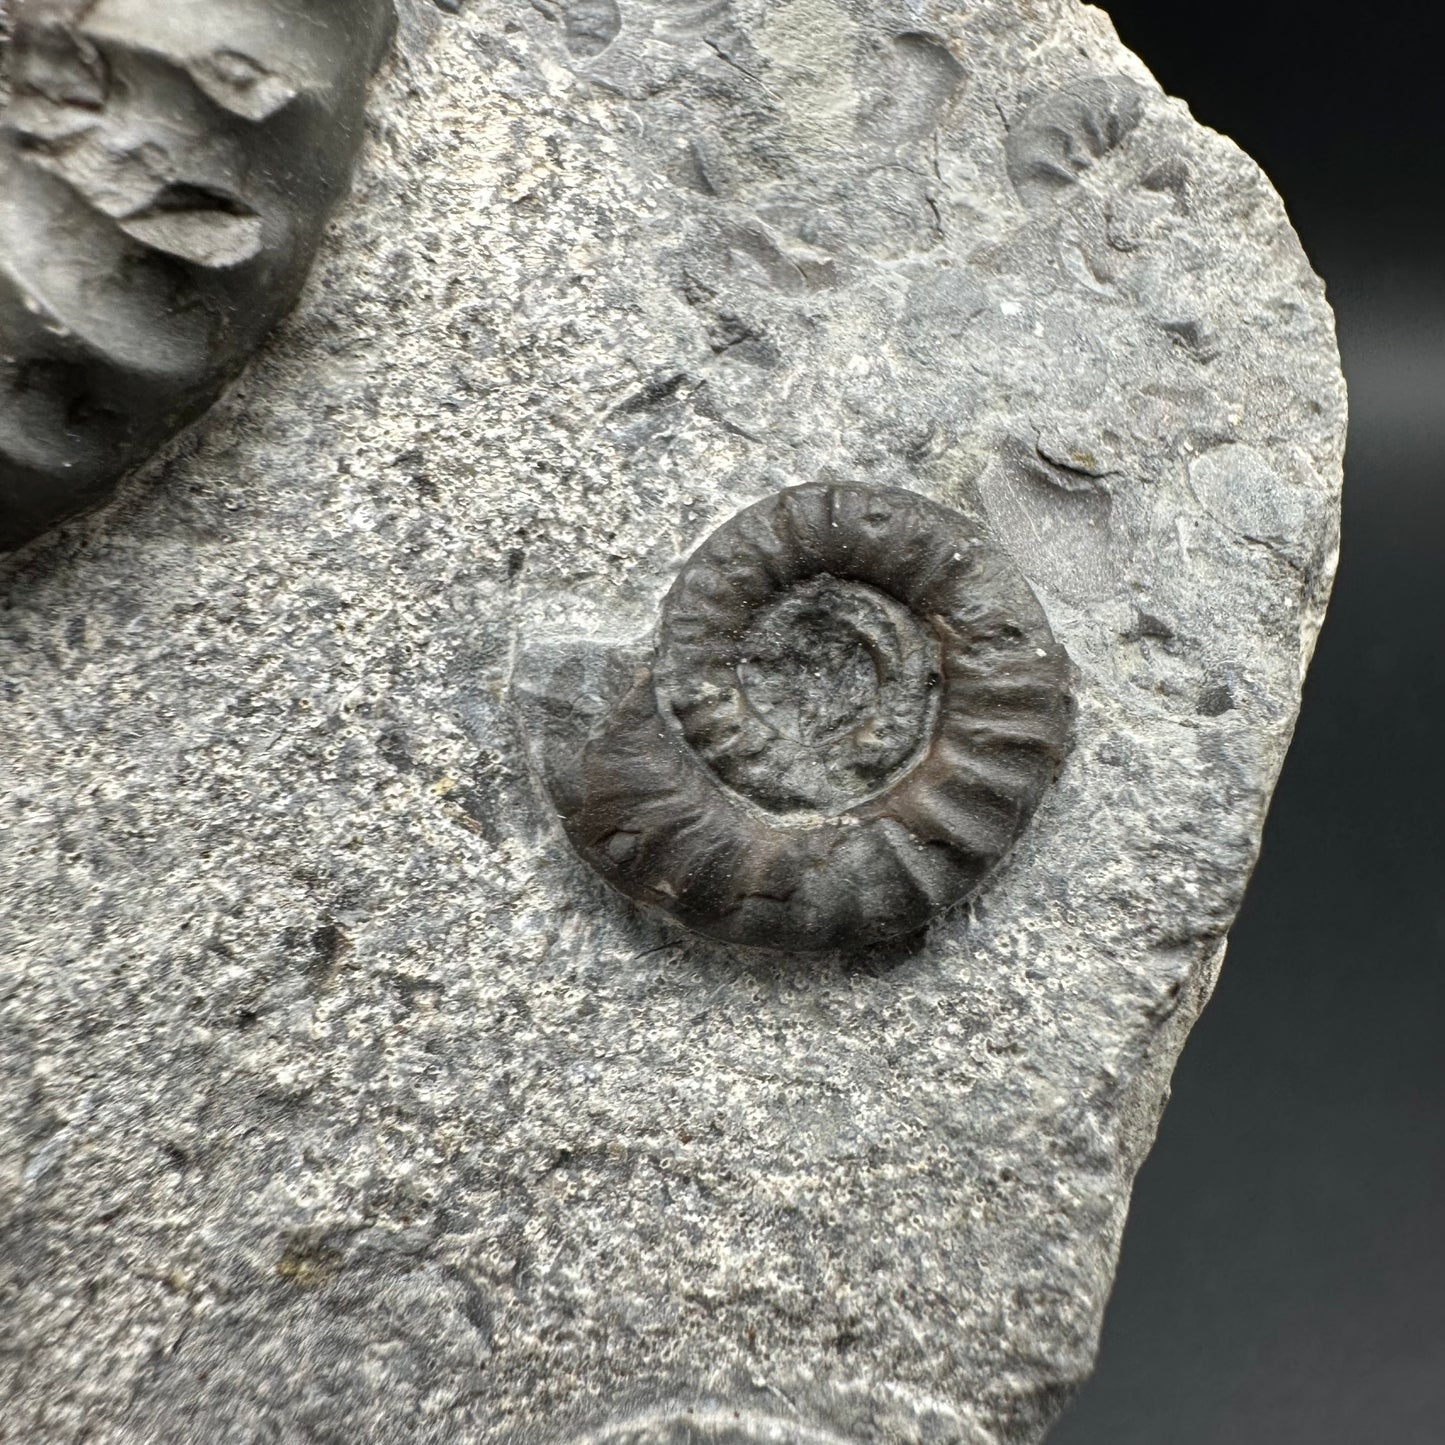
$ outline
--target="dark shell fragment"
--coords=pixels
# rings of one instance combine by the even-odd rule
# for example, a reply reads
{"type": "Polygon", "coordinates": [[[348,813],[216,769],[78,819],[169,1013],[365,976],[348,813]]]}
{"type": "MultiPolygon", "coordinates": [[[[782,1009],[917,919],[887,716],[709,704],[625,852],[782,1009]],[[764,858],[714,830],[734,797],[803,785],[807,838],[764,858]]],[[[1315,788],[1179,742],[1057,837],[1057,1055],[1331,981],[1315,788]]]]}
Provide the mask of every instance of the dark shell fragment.
{"type": "Polygon", "coordinates": [[[0,77],[0,551],[18,545],[107,496],[119,479],[209,406],[298,297],[330,211],[344,192],[361,136],[365,88],[392,31],[389,0],[18,0],[0,77]]]}

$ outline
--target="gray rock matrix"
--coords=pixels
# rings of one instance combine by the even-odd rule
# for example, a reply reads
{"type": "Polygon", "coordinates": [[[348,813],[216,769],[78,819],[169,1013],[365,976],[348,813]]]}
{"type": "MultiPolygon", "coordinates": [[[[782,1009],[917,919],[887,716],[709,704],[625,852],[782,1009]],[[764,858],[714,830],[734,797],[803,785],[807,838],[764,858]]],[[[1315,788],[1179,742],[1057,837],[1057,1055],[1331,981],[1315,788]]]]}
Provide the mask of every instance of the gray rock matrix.
{"type": "Polygon", "coordinates": [[[3,563],[0,774],[0,1440],[22,1442],[858,1441],[860,1445],[1016,1445],[1037,1441],[1091,1364],[1133,1178],[1248,879],[1333,573],[1345,403],[1329,311],[1276,196],[1251,162],[1162,94],[1101,13],[1068,0],[538,0],[406,1],[395,55],[373,87],[369,143],[298,312],[214,412],[107,507],[3,563]],[[528,684],[540,656],[646,638],[683,559],[741,507],[812,481],[904,487],[976,519],[1027,575],[1075,669],[1076,745],[1013,854],[972,904],[942,915],[919,946],[858,957],[767,955],[696,938],[617,897],[570,849],[535,772],[528,684]]]}

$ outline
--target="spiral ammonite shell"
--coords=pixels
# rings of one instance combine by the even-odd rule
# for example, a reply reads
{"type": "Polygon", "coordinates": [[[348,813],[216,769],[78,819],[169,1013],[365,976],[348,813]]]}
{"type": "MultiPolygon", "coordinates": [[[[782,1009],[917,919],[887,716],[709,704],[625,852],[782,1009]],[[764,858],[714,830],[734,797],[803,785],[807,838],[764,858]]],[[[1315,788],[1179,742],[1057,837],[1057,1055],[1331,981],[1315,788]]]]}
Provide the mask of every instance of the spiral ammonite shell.
{"type": "Polygon", "coordinates": [[[734,943],[790,950],[852,948],[915,932],[941,910],[973,894],[1017,840],[1071,748],[1069,664],[1034,594],[1011,560],[958,513],[903,490],[814,484],[790,489],[746,509],[715,531],[686,563],[664,602],[654,660],[589,735],[564,823],[573,845],[618,890],[699,932],[734,943]]]}

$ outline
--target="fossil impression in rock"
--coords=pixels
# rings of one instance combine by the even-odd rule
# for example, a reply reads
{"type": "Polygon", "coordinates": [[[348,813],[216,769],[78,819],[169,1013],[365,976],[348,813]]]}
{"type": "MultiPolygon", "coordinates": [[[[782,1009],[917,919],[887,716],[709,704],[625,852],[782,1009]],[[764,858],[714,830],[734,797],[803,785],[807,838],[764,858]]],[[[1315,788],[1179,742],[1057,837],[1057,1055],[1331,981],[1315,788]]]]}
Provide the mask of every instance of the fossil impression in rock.
{"type": "MultiPolygon", "coordinates": [[[[364,203],[338,209],[324,265],[241,408],[220,406],[173,457],[165,489],[85,523],[90,545],[0,559],[0,1204],[3,1425],[27,1445],[328,1440],[410,1445],[1035,1445],[1092,1365],[1133,1179],[1246,888],[1333,574],[1346,406],[1330,311],[1277,196],[1253,163],[1161,91],[1097,7],[1061,0],[399,0],[395,57],[372,85],[364,203]]],[[[277,0],[290,22],[362,10],[277,0]]],[[[184,14],[261,15],[218,0],[184,14]]]]}
{"type": "Polygon", "coordinates": [[[106,496],[120,478],[210,405],[297,297],[330,211],[343,193],[361,134],[365,88],[393,26],[388,0],[17,0],[0,96],[0,549],[16,546],[106,496]]]}
{"type": "Polygon", "coordinates": [[[621,891],[721,940],[785,950],[863,947],[921,929],[938,911],[972,894],[1013,843],[1068,752],[1070,718],[1067,662],[1033,593],[1010,559],[957,514],[904,490],[814,484],[790,489],[750,507],[712,534],[687,563],[664,600],[655,659],[585,736],[550,736],[547,770],[570,836],[584,857],[621,891]]]}

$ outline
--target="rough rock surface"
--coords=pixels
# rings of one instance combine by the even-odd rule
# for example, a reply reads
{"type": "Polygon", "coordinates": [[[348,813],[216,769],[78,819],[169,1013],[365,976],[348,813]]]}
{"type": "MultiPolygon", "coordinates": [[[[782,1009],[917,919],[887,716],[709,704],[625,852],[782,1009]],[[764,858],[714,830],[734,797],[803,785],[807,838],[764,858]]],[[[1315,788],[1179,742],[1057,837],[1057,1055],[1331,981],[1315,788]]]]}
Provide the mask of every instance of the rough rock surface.
{"type": "Polygon", "coordinates": [[[1035,1442],[1091,1363],[1128,1197],[1184,1036],[1208,992],[1255,855],[1332,574],[1345,407],[1329,312],[1276,196],[1251,162],[1161,94],[1100,13],[1069,0],[467,0],[407,4],[355,184],[296,316],[214,414],[109,507],[3,563],[0,908],[0,1439],[38,1442],[644,1440],[1035,1442]],[[769,957],[698,940],[624,903],[572,854],[532,771],[517,680],[538,648],[645,637],[682,558],[739,508],[782,487],[823,478],[909,488],[982,520],[1030,579],[1076,669],[1077,745],[1012,858],[970,908],[943,916],[919,947],[857,959],[769,957]]]}

